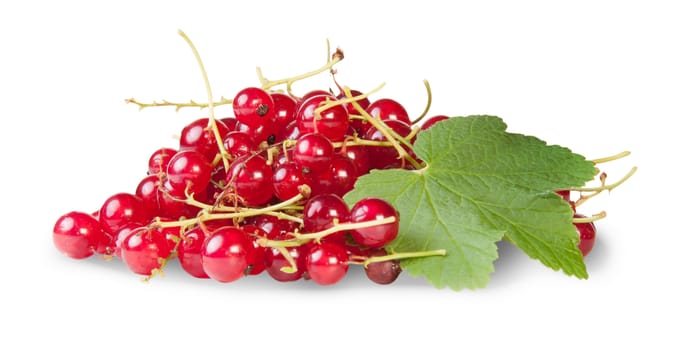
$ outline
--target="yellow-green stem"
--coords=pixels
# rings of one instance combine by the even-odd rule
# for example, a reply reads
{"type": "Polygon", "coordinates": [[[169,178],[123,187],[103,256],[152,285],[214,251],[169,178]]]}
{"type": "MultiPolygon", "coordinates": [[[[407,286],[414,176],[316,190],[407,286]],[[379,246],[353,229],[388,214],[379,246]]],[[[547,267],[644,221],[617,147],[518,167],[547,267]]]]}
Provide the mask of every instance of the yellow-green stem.
{"type": "Polygon", "coordinates": [[[206,70],[199,53],[197,49],[191,40],[182,30],[178,30],[179,35],[185,40],[190,47],[199,66],[203,79],[208,98],[209,118],[208,126],[212,131],[216,141],[219,150],[222,157],[225,169],[229,169],[229,157],[223,143],[222,136],[221,136],[215,119],[214,110],[215,104],[214,104],[212,91],[206,70]]]}

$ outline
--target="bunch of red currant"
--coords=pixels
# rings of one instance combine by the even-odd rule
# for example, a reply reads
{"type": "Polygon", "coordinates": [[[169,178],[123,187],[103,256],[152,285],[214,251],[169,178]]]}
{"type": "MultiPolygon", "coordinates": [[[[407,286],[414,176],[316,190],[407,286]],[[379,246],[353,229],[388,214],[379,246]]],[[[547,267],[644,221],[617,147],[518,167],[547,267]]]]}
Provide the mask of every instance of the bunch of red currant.
{"type": "Polygon", "coordinates": [[[422,165],[412,151],[412,144],[420,130],[425,130],[446,116],[435,116],[415,126],[400,102],[385,98],[370,102],[367,95],[355,90],[343,89],[337,94],[322,90],[312,91],[299,98],[287,93],[256,87],[248,87],[238,92],[231,101],[234,117],[219,119],[212,117],[196,119],[181,130],[178,148],[160,148],[150,155],[146,178],[142,178],[134,193],[117,193],[106,199],[100,209],[93,213],[70,212],[58,219],[53,232],[55,247],[68,256],[79,259],[99,254],[120,258],[134,273],[150,276],[160,272],[167,261],[176,257],[185,271],[193,276],[227,282],[266,271],[277,281],[291,281],[308,278],[322,285],[334,284],[344,277],[351,263],[363,265],[370,280],[383,284],[392,283],[401,272],[399,259],[415,256],[440,255],[444,252],[388,253],[384,247],[398,235],[399,214],[391,204],[378,198],[366,198],[349,207],[341,197],[352,189],[357,178],[373,169],[412,168],[422,165]]]}

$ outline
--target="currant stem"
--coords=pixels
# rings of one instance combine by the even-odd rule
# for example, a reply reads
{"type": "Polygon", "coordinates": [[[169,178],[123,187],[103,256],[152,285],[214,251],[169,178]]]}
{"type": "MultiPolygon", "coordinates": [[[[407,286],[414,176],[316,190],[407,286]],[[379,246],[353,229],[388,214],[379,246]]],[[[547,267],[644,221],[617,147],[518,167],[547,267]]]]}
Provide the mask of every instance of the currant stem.
{"type": "MultiPolygon", "coordinates": [[[[232,212],[221,212],[219,213],[209,212],[209,210],[218,210],[213,207],[204,209],[196,216],[197,217],[174,221],[160,221],[160,217],[152,225],[159,228],[178,227],[186,227],[197,224],[204,221],[227,219],[243,218],[265,214],[270,214],[295,203],[305,198],[303,194],[299,194],[285,201],[267,207],[259,208],[248,208],[236,209],[232,212]]],[[[217,206],[218,209],[223,207],[217,206]]]]}
{"type": "Polygon", "coordinates": [[[208,77],[207,72],[197,49],[191,40],[182,30],[178,30],[178,34],[185,40],[190,47],[201,71],[208,99],[209,119],[208,127],[212,129],[218,148],[222,157],[225,169],[229,169],[229,156],[224,146],[223,141],[216,123],[214,111],[215,103],[214,105],[212,91],[208,77]]]}
{"type": "Polygon", "coordinates": [[[620,159],[630,155],[632,153],[629,151],[624,151],[622,152],[611,156],[590,160],[595,164],[603,163],[620,159]]]}
{"type": "MultiPolygon", "coordinates": [[[[350,100],[350,102],[353,106],[364,118],[368,122],[384,135],[387,141],[391,143],[398,153],[398,157],[402,159],[406,159],[411,165],[418,169],[418,168],[423,167],[407,153],[399,142],[395,138],[396,134],[393,130],[387,127],[378,119],[372,116],[358,104],[356,100],[350,100]]],[[[346,85],[343,89],[345,96],[353,96],[350,90],[346,85]]],[[[403,140],[403,138],[399,137],[403,140]]]]}
{"type": "Polygon", "coordinates": [[[426,88],[427,94],[427,103],[425,108],[421,115],[415,120],[411,124],[416,124],[422,120],[427,114],[431,106],[432,100],[432,93],[430,85],[428,81],[424,79],[424,84],[426,88]]]}
{"type": "Polygon", "coordinates": [[[346,104],[347,102],[358,101],[366,98],[382,89],[385,85],[385,83],[381,83],[380,85],[367,93],[362,94],[357,96],[348,95],[344,98],[336,101],[330,101],[324,102],[318,107],[314,111],[315,119],[321,119],[321,113],[327,110],[336,106],[346,104]]]}
{"type": "Polygon", "coordinates": [[[637,171],[637,167],[635,165],[626,175],[616,182],[611,184],[597,187],[591,187],[571,188],[570,190],[574,191],[585,192],[601,192],[606,190],[610,191],[623,183],[633,175],[637,171]]]}
{"type": "Polygon", "coordinates": [[[339,47],[332,56],[330,60],[325,64],[321,67],[315,70],[296,76],[290,78],[282,79],[271,81],[265,78],[262,73],[260,67],[257,67],[256,70],[260,81],[262,85],[262,89],[267,91],[274,87],[278,85],[287,84],[287,90],[290,90],[291,85],[295,82],[301,80],[308,78],[321,73],[332,68],[336,64],[341,61],[344,57],[343,52],[339,47]]]}
{"type": "MultiPolygon", "coordinates": [[[[180,109],[190,107],[195,107],[201,109],[209,107],[209,103],[199,103],[192,100],[184,103],[172,102],[165,100],[161,100],[161,102],[153,101],[150,103],[146,103],[140,102],[133,98],[125,99],[125,103],[131,103],[136,105],[139,107],[139,111],[149,107],[167,107],[165,106],[175,107],[175,111],[179,111],[180,109]]],[[[233,101],[222,96],[220,100],[221,101],[213,102],[214,106],[218,106],[222,105],[231,104],[233,101]]]]}
{"type": "Polygon", "coordinates": [[[392,223],[396,221],[396,217],[391,216],[386,218],[354,223],[343,223],[337,224],[325,230],[314,233],[294,233],[294,238],[301,240],[315,240],[318,242],[323,238],[334,233],[342,231],[351,230],[362,228],[375,226],[385,224],[392,223]]]}
{"type": "Polygon", "coordinates": [[[582,218],[573,218],[572,221],[574,223],[584,223],[593,222],[605,218],[607,215],[605,211],[601,211],[601,212],[588,217],[582,218]]]}
{"type": "Polygon", "coordinates": [[[396,260],[400,260],[410,258],[415,258],[437,256],[446,256],[446,249],[437,249],[439,250],[434,250],[418,252],[407,252],[395,253],[382,256],[376,256],[368,258],[359,263],[366,267],[372,263],[385,261],[396,260]]]}

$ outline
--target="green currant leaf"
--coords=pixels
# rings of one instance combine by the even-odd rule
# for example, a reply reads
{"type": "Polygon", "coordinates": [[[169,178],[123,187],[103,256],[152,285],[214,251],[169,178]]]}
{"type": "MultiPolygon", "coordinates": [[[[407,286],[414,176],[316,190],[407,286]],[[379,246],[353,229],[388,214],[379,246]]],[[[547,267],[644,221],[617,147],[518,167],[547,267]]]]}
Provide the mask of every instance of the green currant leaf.
{"type": "Polygon", "coordinates": [[[454,117],[438,123],[431,128],[420,133],[414,147],[416,155],[427,164],[426,168],[412,171],[400,169],[376,170],[359,178],[353,190],[344,196],[349,205],[365,197],[379,197],[391,202],[400,213],[400,234],[388,247],[398,252],[446,249],[447,254],[443,256],[409,259],[402,261],[402,267],[414,276],[423,276],[438,288],[448,287],[455,290],[480,288],[486,286],[498,255],[496,243],[504,237],[529,255],[551,268],[582,279],[588,277],[581,253],[577,247],[579,238],[572,222],[572,208],[553,191],[582,185],[593,179],[597,171],[593,163],[563,147],[547,144],[538,138],[506,132],[506,125],[500,118],[492,116],[454,117]]]}

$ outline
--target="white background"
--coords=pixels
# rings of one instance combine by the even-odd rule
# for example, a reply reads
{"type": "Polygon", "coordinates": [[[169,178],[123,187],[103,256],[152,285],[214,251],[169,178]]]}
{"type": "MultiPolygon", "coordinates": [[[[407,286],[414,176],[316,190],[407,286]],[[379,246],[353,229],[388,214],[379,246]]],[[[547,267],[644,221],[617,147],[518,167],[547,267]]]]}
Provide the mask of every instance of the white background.
{"type": "MultiPolygon", "coordinates": [[[[681,87],[681,14],[669,1],[576,1],[554,6],[542,1],[474,2],[346,2],[242,1],[228,4],[192,2],[14,2],[0,4],[0,74],[3,228],[0,262],[2,273],[0,348],[27,348],[47,342],[50,348],[233,348],[238,345],[275,348],[462,348],[520,347],[527,348],[679,348],[679,275],[678,172],[681,87]],[[151,109],[140,112],[123,99],[207,100],[200,73],[188,47],[176,33],[181,28],[193,39],[205,61],[215,95],[233,96],[240,88],[257,84],[255,69],[258,64],[271,79],[294,75],[320,66],[326,58],[325,39],[345,50],[347,59],[337,66],[342,83],[367,91],[386,81],[379,95],[400,100],[412,114],[419,115],[425,103],[424,77],[430,81],[434,95],[432,113],[453,115],[494,114],[504,118],[511,131],[534,135],[595,159],[629,149],[632,156],[602,167],[615,180],[636,164],[640,171],[621,187],[584,205],[587,215],[606,209],[609,217],[598,222],[599,238],[592,254],[585,259],[591,278],[581,281],[546,268],[503,242],[488,288],[472,291],[439,290],[406,274],[390,287],[371,284],[357,268],[336,286],[320,287],[310,282],[279,284],[265,275],[226,284],[191,278],[173,263],[164,277],[144,284],[118,261],[71,260],[60,255],[52,245],[51,229],[58,216],[72,210],[95,211],[111,193],[133,190],[145,172],[147,157],[159,146],[175,146],[174,133],[207,111],[151,109]]],[[[294,86],[301,95],[306,89],[330,87],[328,75],[294,86]]],[[[217,109],[218,117],[231,115],[229,106],[217,109]]]]}

